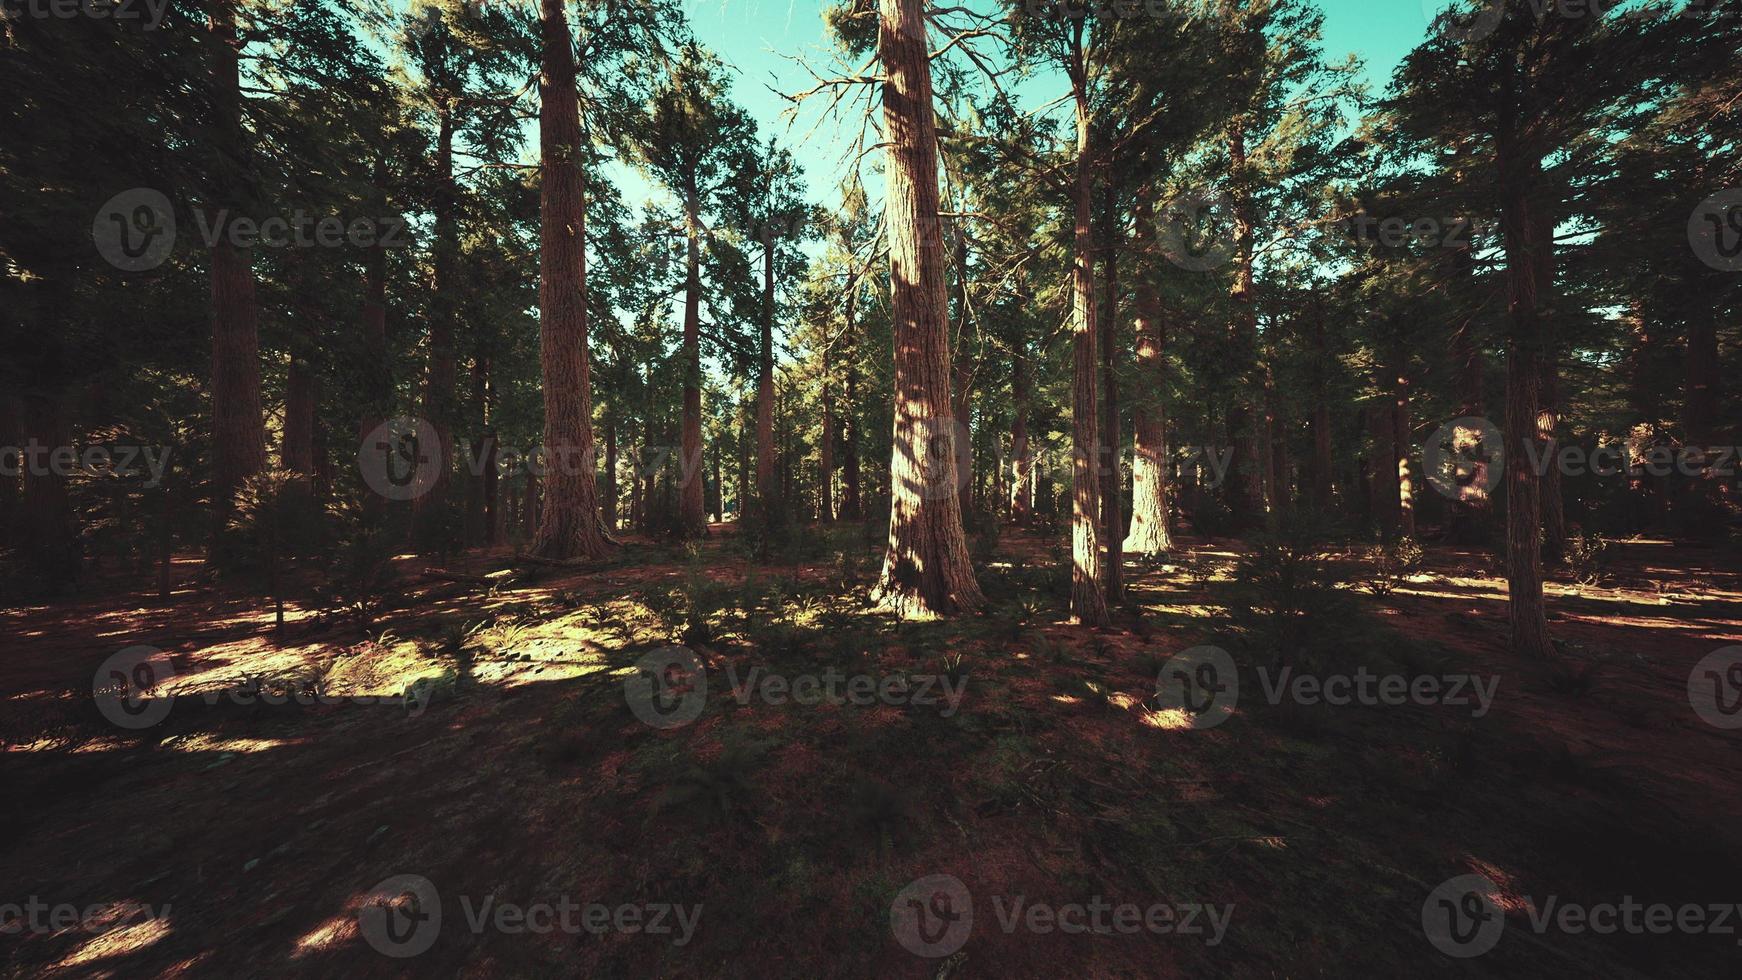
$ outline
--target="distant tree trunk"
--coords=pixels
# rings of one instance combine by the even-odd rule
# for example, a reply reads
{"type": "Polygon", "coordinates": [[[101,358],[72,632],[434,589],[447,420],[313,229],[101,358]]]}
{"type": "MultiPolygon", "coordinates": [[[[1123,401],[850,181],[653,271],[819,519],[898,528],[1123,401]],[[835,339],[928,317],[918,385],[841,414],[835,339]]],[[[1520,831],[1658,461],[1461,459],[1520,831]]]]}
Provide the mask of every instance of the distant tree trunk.
{"type": "Polygon", "coordinates": [[[467,548],[485,545],[488,531],[484,488],[486,459],[493,451],[485,431],[486,423],[485,405],[488,382],[488,362],[481,353],[474,353],[470,369],[471,397],[467,425],[470,434],[463,459],[464,505],[463,540],[467,548]]]}
{"type": "Polygon", "coordinates": [[[1117,258],[1120,247],[1116,195],[1110,185],[1103,192],[1103,226],[1100,238],[1104,284],[1105,307],[1099,314],[1098,324],[1101,361],[1101,438],[1105,448],[1099,459],[1102,469],[1101,523],[1106,556],[1106,596],[1111,602],[1123,598],[1123,544],[1126,534],[1123,518],[1121,455],[1122,451],[1117,380],[1120,345],[1117,341],[1119,279],[1117,258]]]}
{"type": "Polygon", "coordinates": [[[316,380],[313,366],[308,359],[308,351],[292,349],[286,377],[284,419],[280,446],[281,465],[285,470],[297,474],[305,489],[311,487],[315,468],[314,438],[316,406],[316,380]]]}
{"type": "Polygon", "coordinates": [[[724,496],[725,492],[723,480],[721,454],[718,444],[718,440],[714,440],[709,446],[712,463],[712,486],[711,503],[713,516],[716,523],[724,523],[724,496]]]}
{"type": "Polygon", "coordinates": [[[864,517],[861,496],[861,474],[857,417],[855,412],[858,380],[855,352],[850,350],[845,383],[845,404],[849,410],[844,423],[844,440],[842,468],[842,500],[840,514],[842,520],[860,520],[864,517]]]}
{"type": "MultiPolygon", "coordinates": [[[[1475,311],[1467,312],[1452,334],[1450,350],[1459,418],[1485,418],[1485,361],[1477,336],[1478,321],[1475,311]]],[[[1453,541],[1464,544],[1473,544],[1487,539],[1492,503],[1484,473],[1468,486],[1459,488],[1459,495],[1451,504],[1449,536],[1453,541]]],[[[1454,258],[1460,288],[1469,284],[1475,274],[1474,257],[1471,247],[1467,245],[1458,250],[1454,258]]],[[[1461,435],[1454,433],[1454,439],[1472,440],[1473,433],[1461,435]]]]}
{"type": "Polygon", "coordinates": [[[681,538],[695,538],[707,534],[701,398],[701,360],[699,338],[699,311],[701,294],[700,257],[701,222],[697,193],[692,188],[685,194],[686,278],[681,363],[684,372],[681,441],[682,458],[679,463],[680,496],[677,532],[681,538]]]}
{"type": "MultiPolygon", "coordinates": [[[[1237,176],[1232,183],[1234,230],[1234,281],[1231,292],[1234,308],[1232,330],[1235,353],[1239,361],[1234,378],[1249,378],[1257,357],[1257,316],[1255,266],[1255,219],[1251,197],[1245,183],[1247,152],[1243,119],[1235,119],[1230,132],[1230,171],[1237,176]]],[[[1236,479],[1233,502],[1237,518],[1248,525],[1262,521],[1267,513],[1264,474],[1269,465],[1268,454],[1260,451],[1258,432],[1263,420],[1254,421],[1244,393],[1236,390],[1229,418],[1229,434],[1234,442],[1236,479]]]]}
{"type": "Polygon", "coordinates": [[[1541,475],[1541,490],[1543,557],[1545,564],[1559,564],[1564,556],[1567,536],[1561,475],[1556,456],[1561,448],[1558,439],[1561,410],[1561,393],[1558,365],[1558,355],[1551,340],[1540,363],[1541,373],[1538,392],[1539,433],[1546,447],[1544,459],[1547,464],[1541,475]]]}
{"type": "Polygon", "coordinates": [[[1075,622],[1090,626],[1106,626],[1109,620],[1106,588],[1107,570],[1100,529],[1102,451],[1099,411],[1098,373],[1101,369],[1098,352],[1099,332],[1096,306],[1094,264],[1095,247],[1092,220],[1093,183],[1096,166],[1085,78],[1072,78],[1076,104],[1077,156],[1073,193],[1074,233],[1072,328],[1073,336],[1072,444],[1073,456],[1072,532],[1072,587],[1070,608],[1075,622]]]}
{"type": "Polygon", "coordinates": [[[969,560],[957,491],[957,440],[950,396],[951,373],[944,266],[938,213],[937,142],[927,30],[922,0],[880,0],[879,52],[886,80],[882,90],[887,157],[886,224],[888,228],[894,346],[894,409],[890,522],[885,562],[875,591],[880,603],[902,617],[975,612],[984,602],[969,560]]]}
{"type": "Polygon", "coordinates": [[[753,431],[756,414],[755,405],[741,400],[739,406],[739,419],[737,485],[736,501],[738,518],[741,522],[749,511],[753,480],[751,456],[751,447],[755,437],[753,431]]]}
{"type": "Polygon", "coordinates": [[[249,154],[243,125],[240,80],[240,40],[237,29],[235,0],[223,0],[215,5],[207,27],[212,41],[214,80],[212,95],[216,125],[213,139],[219,178],[219,236],[210,247],[212,320],[213,508],[218,528],[222,529],[233,507],[233,496],[240,484],[266,467],[266,442],[261,404],[257,305],[250,250],[236,246],[229,238],[230,224],[244,204],[249,154]]]}
{"type": "Polygon", "coordinates": [[[455,344],[455,269],[458,247],[458,193],[453,164],[455,124],[450,101],[444,99],[437,104],[436,184],[433,205],[432,269],[429,308],[429,354],[421,409],[437,439],[435,478],[429,490],[414,501],[420,546],[442,548],[436,537],[448,533],[443,529],[451,503],[453,465],[455,457],[456,401],[458,366],[455,344]]]}
{"type": "Polygon", "coordinates": [[[967,265],[969,256],[966,229],[959,219],[955,224],[955,274],[954,278],[956,325],[954,332],[957,348],[952,356],[953,378],[953,407],[958,429],[958,437],[963,443],[957,450],[957,463],[965,469],[959,476],[959,509],[965,523],[970,521],[974,513],[973,492],[974,457],[972,431],[972,389],[974,372],[967,351],[970,320],[967,265]]]}
{"type": "Polygon", "coordinates": [[[821,357],[822,376],[821,381],[821,398],[823,413],[821,441],[819,449],[819,519],[826,523],[834,521],[833,484],[835,465],[834,453],[836,436],[836,426],[833,402],[829,353],[825,347],[821,357]]]}
{"type": "Polygon", "coordinates": [[[33,585],[47,592],[60,592],[75,583],[80,563],[76,520],[71,506],[66,468],[51,461],[58,448],[72,446],[64,395],[25,391],[20,397],[19,427],[25,456],[21,461],[22,481],[15,520],[8,542],[16,546],[34,574],[33,585]]]}
{"type": "Polygon", "coordinates": [[[1406,364],[1400,353],[1390,374],[1394,385],[1391,418],[1398,493],[1398,534],[1402,537],[1414,537],[1416,533],[1416,494],[1419,488],[1412,468],[1413,428],[1410,411],[1410,381],[1406,364]]]}
{"type": "Polygon", "coordinates": [[[1014,418],[1012,429],[1011,522],[1020,527],[1032,525],[1034,514],[1033,485],[1033,460],[1028,423],[1032,398],[1029,362],[1019,345],[1013,355],[1013,379],[1012,383],[1014,418]]]}
{"type": "Polygon", "coordinates": [[[542,386],[545,408],[544,438],[548,467],[541,525],[532,551],[543,557],[557,559],[604,557],[612,547],[600,520],[594,472],[586,298],[584,147],[580,132],[573,42],[563,0],[542,0],[542,69],[540,78],[541,196],[540,305],[542,386]]]}
{"type": "MultiPolygon", "coordinates": [[[[1133,464],[1133,497],[1131,527],[1122,549],[1146,557],[1164,554],[1172,549],[1169,519],[1165,395],[1167,380],[1165,360],[1165,326],[1159,293],[1149,273],[1136,277],[1134,320],[1136,339],[1137,384],[1132,406],[1135,450],[1133,464]]],[[[1136,204],[1135,215],[1139,253],[1151,255],[1154,238],[1153,204],[1146,195],[1136,204]]]]}
{"type": "Polygon", "coordinates": [[[1509,306],[1507,349],[1506,465],[1507,497],[1507,563],[1511,649],[1517,656],[1533,659],[1552,659],[1556,654],[1549,637],[1544,606],[1540,539],[1542,486],[1531,463],[1545,451],[1540,415],[1539,392],[1547,350],[1540,304],[1543,270],[1553,267],[1540,260],[1543,249],[1552,250],[1552,242],[1543,240],[1536,197],[1541,181],[1541,153],[1519,147],[1517,138],[1504,125],[1497,141],[1498,177],[1509,306]]]}
{"type": "Polygon", "coordinates": [[[1373,514],[1381,536],[1386,540],[1393,540],[1400,532],[1400,490],[1393,387],[1385,382],[1386,371],[1379,369],[1379,396],[1370,406],[1367,414],[1373,445],[1372,479],[1373,485],[1373,514]]]}
{"type": "Polygon", "coordinates": [[[1312,492],[1313,506],[1321,513],[1327,514],[1331,512],[1333,493],[1333,472],[1332,427],[1329,385],[1331,357],[1325,331],[1325,312],[1321,306],[1315,303],[1313,310],[1312,334],[1314,347],[1312,432],[1313,436],[1312,471],[1312,492]]]}
{"type": "Polygon", "coordinates": [[[534,540],[539,528],[542,505],[542,496],[540,492],[540,483],[536,470],[528,465],[526,472],[522,510],[522,518],[524,531],[529,538],[534,540]]]}
{"type": "Polygon", "coordinates": [[[617,478],[619,459],[617,436],[617,416],[615,410],[607,412],[604,420],[606,463],[603,477],[602,516],[605,526],[609,530],[616,530],[619,493],[617,478]]]}

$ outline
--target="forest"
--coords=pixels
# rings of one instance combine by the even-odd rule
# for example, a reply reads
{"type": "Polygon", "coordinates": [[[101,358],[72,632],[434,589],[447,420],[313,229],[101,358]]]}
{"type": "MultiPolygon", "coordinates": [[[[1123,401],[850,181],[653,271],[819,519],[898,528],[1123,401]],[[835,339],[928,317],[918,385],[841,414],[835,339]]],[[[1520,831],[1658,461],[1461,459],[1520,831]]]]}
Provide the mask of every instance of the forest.
{"type": "Polygon", "coordinates": [[[112,0],[0,0],[0,977],[272,977],[1719,977],[1742,964],[1742,103],[1742,0],[112,0]]]}

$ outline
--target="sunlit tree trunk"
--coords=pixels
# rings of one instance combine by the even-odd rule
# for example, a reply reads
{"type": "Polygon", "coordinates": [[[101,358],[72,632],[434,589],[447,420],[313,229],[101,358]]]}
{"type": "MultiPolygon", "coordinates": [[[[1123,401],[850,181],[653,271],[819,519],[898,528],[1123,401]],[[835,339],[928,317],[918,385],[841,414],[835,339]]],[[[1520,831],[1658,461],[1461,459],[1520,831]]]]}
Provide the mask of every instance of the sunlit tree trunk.
{"type": "Polygon", "coordinates": [[[1099,411],[1098,375],[1100,371],[1094,267],[1095,242],[1092,221],[1092,202],[1095,162],[1085,81],[1080,75],[1072,80],[1076,98],[1077,151],[1076,174],[1072,195],[1074,218],[1074,246],[1072,288],[1073,377],[1072,400],[1073,483],[1072,502],[1072,576],[1071,611],[1074,619],[1083,625],[1103,626],[1108,623],[1105,558],[1100,531],[1102,451],[1099,411]]]}
{"type": "Polygon", "coordinates": [[[600,519],[594,472],[586,298],[584,147],[580,132],[573,43],[563,0],[541,0],[542,51],[540,85],[541,236],[540,271],[541,374],[545,409],[544,439],[547,463],[542,519],[532,551],[543,557],[557,559],[604,557],[612,546],[600,519]]]}
{"type": "Polygon", "coordinates": [[[602,518],[607,529],[614,531],[617,527],[617,516],[619,495],[618,480],[619,455],[617,437],[617,418],[615,409],[606,413],[604,421],[605,430],[604,435],[606,462],[603,475],[602,500],[602,518]]]}
{"type": "Polygon", "coordinates": [[[1413,428],[1410,411],[1410,380],[1403,359],[1399,356],[1390,375],[1394,384],[1391,417],[1398,497],[1397,506],[1397,533],[1403,537],[1414,537],[1416,533],[1415,509],[1418,480],[1412,468],[1413,428]]]}
{"type": "Polygon", "coordinates": [[[891,501],[888,547],[876,594],[882,604],[903,616],[965,613],[977,610],[984,602],[969,561],[958,496],[957,433],[950,397],[951,376],[944,263],[938,213],[937,143],[927,31],[922,0],[880,0],[879,52],[886,79],[883,86],[884,136],[887,146],[885,205],[891,279],[895,403],[890,477],[891,501]]]}
{"type": "Polygon", "coordinates": [[[215,4],[208,25],[213,61],[212,99],[216,125],[213,138],[219,176],[219,235],[210,250],[212,335],[213,505],[218,527],[222,528],[233,506],[234,492],[243,482],[266,467],[266,443],[260,393],[258,318],[251,250],[236,246],[229,238],[230,225],[244,202],[248,151],[242,120],[240,53],[235,0],[222,0],[215,4]]]}
{"type": "MultiPolygon", "coordinates": [[[[1132,519],[1129,532],[1122,549],[1144,557],[1167,553],[1172,547],[1168,518],[1168,458],[1164,393],[1166,389],[1165,326],[1159,293],[1149,274],[1136,276],[1134,320],[1136,339],[1136,376],[1138,380],[1132,401],[1134,438],[1132,519]]],[[[1154,236],[1153,204],[1145,197],[1136,204],[1136,227],[1139,254],[1151,255],[1154,236]]]]}

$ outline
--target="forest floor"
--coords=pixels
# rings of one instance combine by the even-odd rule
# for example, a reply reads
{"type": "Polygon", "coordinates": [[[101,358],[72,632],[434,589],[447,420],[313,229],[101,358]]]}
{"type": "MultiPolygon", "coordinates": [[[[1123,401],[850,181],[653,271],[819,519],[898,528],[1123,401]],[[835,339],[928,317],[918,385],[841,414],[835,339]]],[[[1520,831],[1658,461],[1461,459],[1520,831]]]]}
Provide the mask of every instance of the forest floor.
{"type": "Polygon", "coordinates": [[[1532,912],[1556,905],[1742,903],[1742,733],[1704,724],[1689,705],[1688,676],[1703,656],[1742,639],[1742,571],[1733,555],[1645,541],[1624,545],[1603,588],[1550,584],[1551,627],[1571,668],[1517,662],[1505,649],[1504,587],[1489,556],[1431,547],[1426,572],[1386,597],[1355,596],[1317,673],[1476,677],[1493,703],[1311,705],[1265,697],[1274,655],[1231,633],[1221,611],[1238,545],[1185,539],[1186,565],[1129,566],[1129,594],[1111,630],[1069,626],[1055,543],[1013,532],[978,553],[988,614],[954,621],[901,624],[863,608],[880,536],[848,526],[820,533],[800,561],[758,565],[730,526],[689,552],[632,541],[620,557],[586,569],[515,566],[504,551],[455,561],[445,582],[405,559],[402,588],[368,631],[293,607],[281,641],[260,599],[187,586],[163,602],[113,584],[72,603],[1,612],[0,904],[74,905],[83,919],[0,933],[0,969],[11,975],[781,977],[1543,976],[1732,976],[1742,955],[1736,934],[1595,934],[1564,922],[1533,928],[1532,912]],[[637,659],[681,636],[708,665],[709,696],[693,723],[662,729],[640,721],[624,694],[637,659]],[[165,650],[175,666],[169,717],[144,730],[114,726],[94,706],[92,677],[107,657],[138,644],[165,650]],[[1223,725],[1197,730],[1155,701],[1157,675],[1172,654],[1213,642],[1240,663],[1240,701],[1223,725]],[[1472,873],[1494,882],[1506,929],[1492,951],[1470,960],[1442,955],[1423,934],[1423,904],[1438,883],[1472,873]],[[953,875],[973,898],[972,930],[955,958],[922,959],[897,942],[890,911],[911,881],[953,875]],[[415,960],[382,955],[358,925],[377,883],[401,874],[425,877],[441,896],[442,925],[415,960]],[[834,671],[875,678],[930,678],[872,705],[734,694],[752,667],[789,680],[834,671]],[[1175,928],[1081,934],[1014,911],[1018,903],[1170,910],[1175,928]],[[521,931],[484,908],[603,904],[624,929],[521,931]],[[410,703],[269,704],[228,696],[248,677],[346,696],[415,694],[410,703]]]}

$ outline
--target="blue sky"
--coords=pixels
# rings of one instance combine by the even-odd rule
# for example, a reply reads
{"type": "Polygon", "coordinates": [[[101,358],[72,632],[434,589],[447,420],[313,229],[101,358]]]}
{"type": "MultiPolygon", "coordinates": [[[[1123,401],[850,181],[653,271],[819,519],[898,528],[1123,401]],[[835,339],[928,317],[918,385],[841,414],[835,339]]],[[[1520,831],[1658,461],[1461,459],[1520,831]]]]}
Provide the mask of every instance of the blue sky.
{"type": "MultiPolygon", "coordinates": [[[[789,146],[805,169],[813,198],[826,205],[835,204],[845,143],[825,125],[812,132],[815,113],[804,114],[789,130],[780,117],[787,104],[767,88],[771,85],[784,92],[797,92],[809,87],[810,77],[787,57],[804,53],[821,72],[831,63],[822,15],[822,0],[688,0],[685,4],[698,37],[739,71],[734,96],[756,119],[764,134],[775,133],[789,146]]],[[[1446,0],[1320,0],[1325,14],[1326,51],[1333,60],[1352,52],[1363,60],[1375,91],[1381,89],[1399,60],[1425,36],[1432,15],[1446,0]]],[[[629,202],[638,203],[651,190],[632,178],[623,183],[629,202]]]]}

